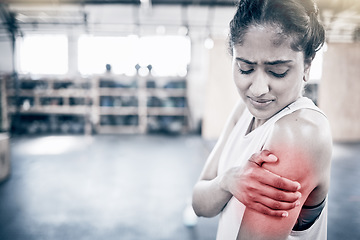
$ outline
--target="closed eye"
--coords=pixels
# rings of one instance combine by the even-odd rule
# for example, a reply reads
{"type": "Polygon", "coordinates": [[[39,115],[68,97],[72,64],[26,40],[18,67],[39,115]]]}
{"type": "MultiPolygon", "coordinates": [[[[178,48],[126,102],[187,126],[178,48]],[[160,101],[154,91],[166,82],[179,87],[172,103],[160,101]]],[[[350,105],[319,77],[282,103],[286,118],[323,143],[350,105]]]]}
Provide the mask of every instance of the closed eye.
{"type": "Polygon", "coordinates": [[[250,74],[254,71],[254,69],[246,70],[247,71],[240,69],[239,70],[241,74],[247,74],[245,75],[250,74]]]}
{"type": "Polygon", "coordinates": [[[274,77],[279,78],[284,78],[287,74],[289,70],[286,71],[282,73],[278,73],[271,71],[268,72],[271,73],[274,77]]]}
{"type": "Polygon", "coordinates": [[[237,62],[237,66],[239,71],[241,74],[246,74],[244,75],[250,74],[254,71],[254,67],[252,65],[254,64],[250,64],[246,62],[237,62]],[[247,70],[244,70],[245,69],[247,70]]]}

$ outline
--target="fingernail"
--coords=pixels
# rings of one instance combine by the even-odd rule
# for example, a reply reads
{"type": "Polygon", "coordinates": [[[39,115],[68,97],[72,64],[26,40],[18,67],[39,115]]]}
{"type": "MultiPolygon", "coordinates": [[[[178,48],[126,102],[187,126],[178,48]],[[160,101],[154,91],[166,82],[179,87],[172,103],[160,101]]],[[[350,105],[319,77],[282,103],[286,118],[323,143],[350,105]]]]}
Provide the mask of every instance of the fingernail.
{"type": "Polygon", "coordinates": [[[288,212],[284,212],[282,215],[282,217],[288,217],[288,212]]]}
{"type": "Polygon", "coordinates": [[[275,161],[279,160],[278,159],[275,155],[271,154],[268,155],[268,156],[270,160],[275,161]]]}
{"type": "Polygon", "coordinates": [[[298,184],[297,190],[300,190],[301,188],[301,184],[300,183],[296,183],[298,184]]]}
{"type": "Polygon", "coordinates": [[[299,198],[301,198],[302,194],[299,192],[297,192],[298,199],[299,198]]]}
{"type": "Polygon", "coordinates": [[[296,207],[300,205],[300,201],[296,201],[295,204],[296,207]]]}

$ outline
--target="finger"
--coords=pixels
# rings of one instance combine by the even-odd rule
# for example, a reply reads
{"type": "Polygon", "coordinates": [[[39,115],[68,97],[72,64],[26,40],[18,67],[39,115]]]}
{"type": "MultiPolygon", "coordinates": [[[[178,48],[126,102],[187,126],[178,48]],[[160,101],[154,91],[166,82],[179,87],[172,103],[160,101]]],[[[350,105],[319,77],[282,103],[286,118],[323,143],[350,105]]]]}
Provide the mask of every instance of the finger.
{"type": "Polygon", "coordinates": [[[277,201],[289,203],[293,204],[301,198],[301,193],[296,191],[297,192],[284,191],[265,184],[262,184],[259,182],[251,184],[251,189],[248,190],[254,192],[255,192],[256,199],[254,199],[254,201],[261,202],[266,205],[265,203],[260,200],[265,197],[266,198],[272,199],[273,201],[277,201]]]}
{"type": "Polygon", "coordinates": [[[274,200],[279,201],[293,203],[298,200],[302,197],[302,194],[299,192],[292,192],[284,191],[277,189],[273,189],[273,191],[269,191],[264,194],[266,196],[274,200]]]}
{"type": "Polygon", "coordinates": [[[255,191],[263,196],[271,199],[275,201],[287,202],[288,203],[293,203],[300,199],[302,195],[301,194],[300,192],[293,192],[285,191],[275,188],[272,187],[268,185],[265,185],[259,184],[256,189],[255,191]]]}
{"type": "Polygon", "coordinates": [[[264,162],[261,158],[261,153],[254,153],[250,158],[248,161],[254,163],[260,167],[261,167],[261,166],[264,162]]]}
{"type": "Polygon", "coordinates": [[[263,196],[262,197],[258,197],[259,203],[273,210],[290,210],[300,205],[300,201],[298,200],[297,200],[294,202],[287,202],[279,201],[263,196]]]}
{"type": "Polygon", "coordinates": [[[260,152],[258,152],[253,154],[249,160],[250,162],[254,162],[256,164],[261,167],[263,163],[267,162],[268,163],[273,163],[277,161],[278,159],[277,157],[268,150],[264,150],[260,152]]]}
{"type": "Polygon", "coordinates": [[[280,176],[269,171],[265,169],[260,169],[263,170],[260,174],[259,170],[258,173],[259,181],[263,183],[278,189],[281,189],[287,191],[294,192],[298,191],[301,187],[300,183],[291,180],[280,176]]]}
{"type": "Polygon", "coordinates": [[[255,203],[252,205],[248,207],[251,208],[253,210],[266,215],[277,217],[286,217],[288,216],[288,212],[283,210],[276,210],[269,208],[264,205],[263,205],[260,203],[255,203]]]}
{"type": "Polygon", "coordinates": [[[276,162],[278,159],[277,157],[268,150],[263,150],[260,155],[262,161],[262,165],[265,162],[272,163],[276,162]]]}

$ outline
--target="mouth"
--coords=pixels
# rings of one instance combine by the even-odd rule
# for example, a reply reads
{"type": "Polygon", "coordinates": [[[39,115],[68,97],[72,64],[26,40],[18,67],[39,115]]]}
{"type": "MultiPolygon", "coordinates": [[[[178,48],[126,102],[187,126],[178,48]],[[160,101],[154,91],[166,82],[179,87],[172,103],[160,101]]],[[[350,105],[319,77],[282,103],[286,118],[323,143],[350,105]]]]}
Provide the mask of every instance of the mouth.
{"type": "Polygon", "coordinates": [[[274,101],[273,99],[259,99],[248,97],[250,102],[254,107],[258,108],[262,108],[266,107],[274,101]]]}

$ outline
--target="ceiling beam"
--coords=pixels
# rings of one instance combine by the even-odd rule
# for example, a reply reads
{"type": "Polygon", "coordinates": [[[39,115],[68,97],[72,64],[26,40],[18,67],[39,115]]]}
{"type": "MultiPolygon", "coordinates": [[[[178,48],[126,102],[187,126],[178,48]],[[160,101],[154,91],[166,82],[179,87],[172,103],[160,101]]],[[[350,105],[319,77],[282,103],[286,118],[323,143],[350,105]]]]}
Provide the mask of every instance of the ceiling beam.
{"type": "MultiPolygon", "coordinates": [[[[72,4],[85,5],[89,4],[94,5],[119,4],[125,4],[140,5],[142,0],[33,0],[30,2],[27,0],[4,0],[9,4],[18,4],[31,5],[48,4],[52,5],[61,4],[72,4]]],[[[151,0],[151,5],[192,5],[213,6],[235,6],[235,0],[178,0],[151,0]]]]}
{"type": "Polygon", "coordinates": [[[318,6],[321,11],[324,10],[329,10],[333,11],[334,14],[337,14],[348,10],[352,10],[358,12],[360,15],[360,1],[358,0],[316,0],[318,6]]]}
{"type": "Polygon", "coordinates": [[[11,37],[15,37],[20,31],[19,27],[15,18],[15,14],[12,12],[10,12],[4,4],[0,4],[0,18],[3,25],[4,25],[11,37]]]}

